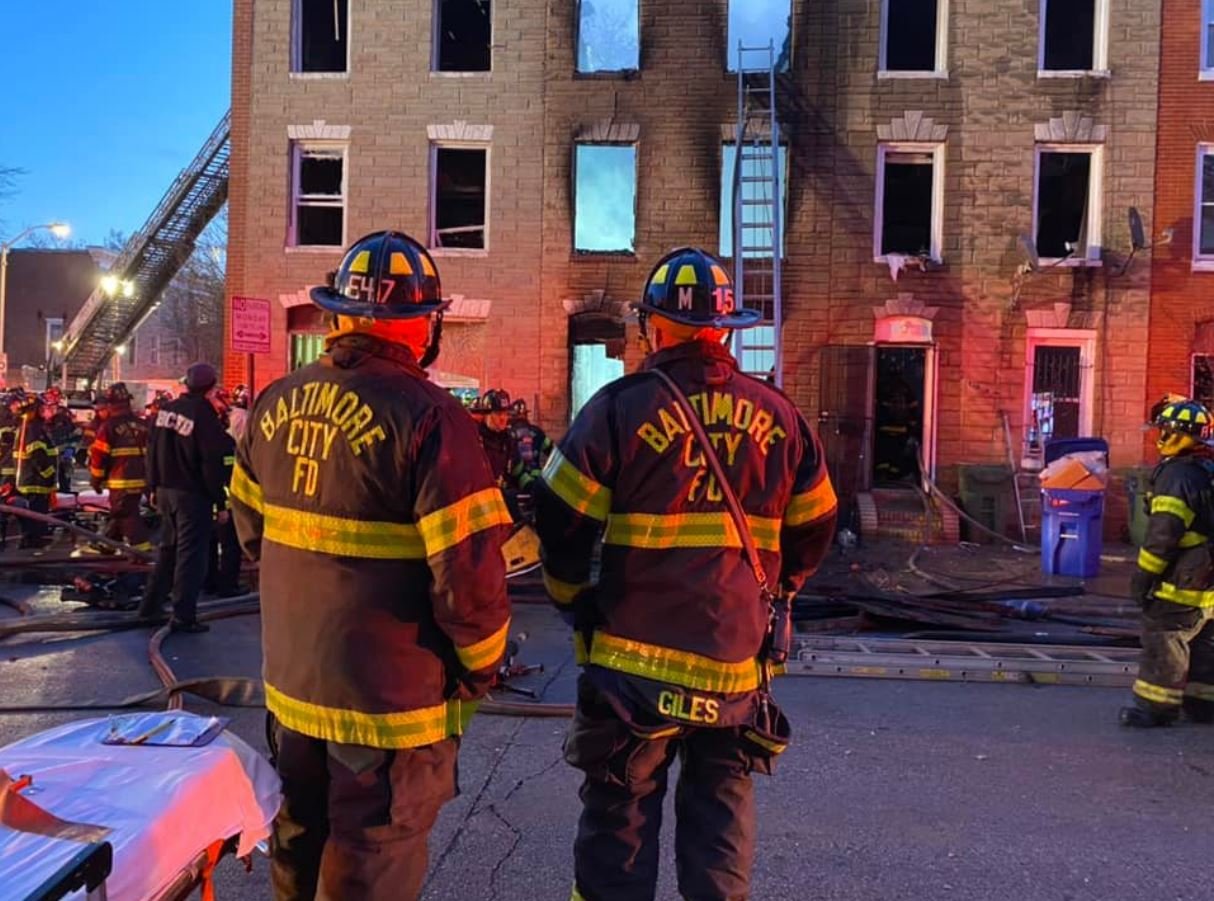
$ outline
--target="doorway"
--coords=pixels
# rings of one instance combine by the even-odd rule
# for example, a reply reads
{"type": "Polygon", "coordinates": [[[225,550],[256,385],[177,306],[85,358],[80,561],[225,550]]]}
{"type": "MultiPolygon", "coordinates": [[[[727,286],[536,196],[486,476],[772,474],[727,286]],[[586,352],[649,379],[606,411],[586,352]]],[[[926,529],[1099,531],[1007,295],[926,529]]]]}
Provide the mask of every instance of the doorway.
{"type": "Polygon", "coordinates": [[[877,346],[874,365],[873,394],[874,427],[873,434],[872,475],[875,486],[917,482],[920,477],[920,459],[931,461],[930,448],[925,446],[925,424],[930,421],[930,364],[928,346],[877,346]]]}

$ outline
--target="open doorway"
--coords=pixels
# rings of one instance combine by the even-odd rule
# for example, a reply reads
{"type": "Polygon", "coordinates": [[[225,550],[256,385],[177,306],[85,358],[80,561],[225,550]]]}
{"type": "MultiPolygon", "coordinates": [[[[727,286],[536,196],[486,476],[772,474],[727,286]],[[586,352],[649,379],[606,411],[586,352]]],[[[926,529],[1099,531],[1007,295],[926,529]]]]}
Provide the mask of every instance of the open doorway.
{"type": "Polygon", "coordinates": [[[920,458],[925,457],[924,430],[928,415],[929,348],[920,346],[904,346],[890,345],[876,347],[874,379],[872,476],[875,485],[885,485],[917,482],[920,475],[920,458]]]}
{"type": "Polygon", "coordinates": [[[623,323],[614,317],[597,312],[586,312],[571,317],[569,330],[570,352],[570,422],[600,388],[624,375],[625,330],[623,323]]]}

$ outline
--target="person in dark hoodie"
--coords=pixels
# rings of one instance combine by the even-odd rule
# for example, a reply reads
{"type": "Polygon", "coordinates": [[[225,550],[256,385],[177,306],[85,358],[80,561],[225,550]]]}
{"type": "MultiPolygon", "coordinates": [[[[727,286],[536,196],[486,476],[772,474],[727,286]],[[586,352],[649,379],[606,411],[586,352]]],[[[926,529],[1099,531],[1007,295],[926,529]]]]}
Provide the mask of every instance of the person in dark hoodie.
{"type": "Polygon", "coordinates": [[[199,362],[189,367],[184,380],[187,393],[159,408],[151,429],[148,456],[148,485],[153,504],[162,516],[162,536],[157,564],[139,609],[140,617],[159,621],[164,603],[171,594],[173,603],[172,630],[196,634],[210,628],[197,620],[196,604],[207,571],[209,546],[213,522],[227,521],[225,456],[229,455],[229,442],[210,398],[219,378],[212,365],[199,362]]]}

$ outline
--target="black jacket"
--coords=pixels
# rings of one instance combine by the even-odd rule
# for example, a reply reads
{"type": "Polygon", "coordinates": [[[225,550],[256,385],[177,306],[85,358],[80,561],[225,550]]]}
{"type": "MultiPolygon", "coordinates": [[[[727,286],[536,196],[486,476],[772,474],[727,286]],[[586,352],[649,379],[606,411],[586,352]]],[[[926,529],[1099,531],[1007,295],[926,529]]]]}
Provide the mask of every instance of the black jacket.
{"type": "Polygon", "coordinates": [[[220,420],[211,404],[204,395],[191,393],[182,396],[164,406],[157,414],[151,429],[148,451],[148,485],[150,490],[169,489],[204,495],[221,507],[226,503],[226,478],[224,458],[229,452],[220,420]]]}
{"type": "Polygon", "coordinates": [[[1214,534],[1214,461],[1206,453],[1189,453],[1163,460],[1152,474],[1148,502],[1149,518],[1145,540],[1137,558],[1138,570],[1155,578],[1153,597],[1192,607],[1214,607],[1214,572],[1211,567],[1209,543],[1214,534]]]}

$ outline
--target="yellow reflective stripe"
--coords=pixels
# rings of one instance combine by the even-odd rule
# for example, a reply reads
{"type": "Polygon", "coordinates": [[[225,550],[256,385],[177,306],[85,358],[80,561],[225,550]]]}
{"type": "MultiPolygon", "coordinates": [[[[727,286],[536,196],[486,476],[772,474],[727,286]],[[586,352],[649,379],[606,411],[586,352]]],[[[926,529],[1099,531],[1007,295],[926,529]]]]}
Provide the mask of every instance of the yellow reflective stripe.
{"type": "Polygon", "coordinates": [[[751,729],[746,729],[743,733],[745,738],[764,748],[774,755],[778,755],[784,752],[789,745],[785,742],[778,742],[770,740],[751,729]]]}
{"type": "Polygon", "coordinates": [[[1182,690],[1160,686],[1138,679],[1133,683],[1133,693],[1149,701],[1160,704],[1171,705],[1179,705],[1182,700],[1182,690]]]}
{"type": "Polygon", "coordinates": [[[1208,701],[1214,701],[1214,685],[1198,682],[1189,682],[1186,686],[1183,693],[1185,697],[1208,701]]]}
{"type": "Polygon", "coordinates": [[[1214,607],[1214,590],[1182,589],[1169,582],[1163,582],[1154,592],[1155,597],[1161,599],[1188,606],[1203,608],[1214,607]]]}
{"type": "Polygon", "coordinates": [[[110,445],[106,442],[99,439],[92,442],[91,449],[97,450],[103,453],[110,453],[111,449],[110,445]]]}
{"type": "Polygon", "coordinates": [[[565,503],[577,512],[599,521],[605,520],[610,512],[612,493],[609,489],[584,474],[565,458],[558,448],[553,452],[543,470],[542,477],[554,493],[565,503]]]}
{"type": "Polygon", "coordinates": [[[1207,543],[1208,539],[1205,535],[1191,531],[1186,531],[1182,536],[1179,543],[1179,547],[1183,549],[1187,549],[1201,546],[1207,543]]]}
{"type": "Polygon", "coordinates": [[[286,727],[309,736],[339,743],[390,749],[418,747],[440,741],[452,735],[462,734],[476,707],[476,703],[455,700],[434,706],[414,710],[376,714],[319,705],[290,697],[266,681],[265,686],[266,708],[286,727]]]}
{"type": "Polygon", "coordinates": [[[223,458],[223,462],[226,467],[231,467],[235,465],[236,459],[235,455],[227,455],[223,458]]]}
{"type": "Polygon", "coordinates": [[[1167,569],[1168,561],[1163,558],[1156,555],[1145,548],[1141,548],[1138,553],[1137,564],[1139,568],[1149,573],[1157,575],[1161,574],[1167,569]]]}
{"type": "MultiPolygon", "coordinates": [[[[609,516],[603,541],[608,544],[650,549],[665,549],[685,547],[723,547],[742,548],[742,543],[732,516],[727,512],[713,513],[649,514],[642,513],[614,514],[609,516]]],[[[766,517],[747,516],[755,545],[761,549],[775,551],[779,549],[780,520],[766,517]]]]}
{"type": "Polygon", "coordinates": [[[547,594],[557,603],[563,605],[570,605],[579,593],[589,587],[589,581],[578,584],[565,582],[554,577],[547,570],[542,569],[542,578],[547,594]]]}
{"type": "Polygon", "coordinates": [[[143,551],[150,551],[154,549],[154,546],[151,541],[144,541],[132,546],[134,550],[143,551]]]}
{"type": "Polygon", "coordinates": [[[263,493],[261,487],[251,479],[238,462],[233,468],[230,484],[230,494],[244,504],[258,512],[262,512],[264,506],[263,493]]]}
{"type": "Polygon", "coordinates": [[[828,515],[837,508],[837,497],[829,478],[824,476],[819,483],[808,491],[793,495],[784,515],[784,525],[794,527],[814,522],[828,515]]]}
{"type": "Polygon", "coordinates": [[[498,488],[492,487],[474,493],[457,502],[427,514],[418,521],[417,527],[429,556],[433,556],[459,544],[474,534],[501,525],[512,525],[512,519],[498,488]]]}
{"type": "Polygon", "coordinates": [[[360,520],[303,511],[266,503],[261,510],[264,520],[263,537],[268,541],[296,549],[339,556],[373,559],[424,560],[428,554],[416,526],[411,524],[360,520]]]}
{"type": "Polygon", "coordinates": [[[106,484],[110,489],[125,490],[141,489],[147,487],[147,482],[143,479],[109,479],[106,484]]]}
{"type": "Polygon", "coordinates": [[[579,891],[575,883],[572,889],[570,901],[587,901],[584,897],[579,891]]]}
{"type": "Polygon", "coordinates": [[[726,662],[689,652],[672,649],[619,637],[603,632],[596,632],[592,640],[589,663],[633,675],[695,690],[725,693],[738,693],[756,690],[760,683],[760,669],[757,660],[753,659],[734,663],[726,662]]]}
{"type": "Polygon", "coordinates": [[[1178,498],[1157,495],[1151,498],[1150,513],[1169,513],[1181,519],[1187,529],[1194,521],[1196,514],[1189,508],[1185,502],[1178,498]]]}
{"type": "Polygon", "coordinates": [[[38,472],[39,475],[43,478],[48,478],[55,474],[56,468],[52,466],[38,472]]]}
{"type": "Polygon", "coordinates": [[[110,452],[113,457],[136,457],[145,455],[145,449],[138,447],[128,447],[126,448],[118,448],[114,449],[110,452]]]}
{"type": "Polygon", "coordinates": [[[43,494],[50,494],[54,489],[50,487],[34,486],[25,485],[21,486],[18,486],[19,493],[24,494],[36,495],[43,494]]]}
{"type": "Polygon", "coordinates": [[[23,459],[27,457],[35,451],[40,450],[47,450],[48,446],[45,442],[37,441],[24,445],[19,453],[19,458],[23,459]]]}
{"type": "Polygon", "coordinates": [[[459,659],[466,669],[473,671],[481,670],[497,663],[505,653],[510,620],[508,618],[506,623],[499,629],[487,638],[466,647],[456,646],[456,652],[459,659]]]}
{"type": "Polygon", "coordinates": [[[584,634],[578,630],[573,633],[574,660],[576,665],[582,666],[589,662],[590,655],[588,651],[584,634]]]}

